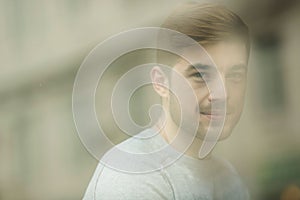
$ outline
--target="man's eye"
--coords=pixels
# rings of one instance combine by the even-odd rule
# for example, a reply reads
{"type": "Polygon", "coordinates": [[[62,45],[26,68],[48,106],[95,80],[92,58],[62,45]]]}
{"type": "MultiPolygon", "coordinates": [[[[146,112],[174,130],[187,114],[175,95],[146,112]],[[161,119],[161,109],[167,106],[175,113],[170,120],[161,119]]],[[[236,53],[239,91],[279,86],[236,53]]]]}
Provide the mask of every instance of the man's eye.
{"type": "Polygon", "coordinates": [[[198,78],[203,78],[204,74],[199,72],[195,73],[191,76],[198,78]]]}
{"type": "Polygon", "coordinates": [[[191,75],[191,76],[195,82],[201,82],[201,83],[203,82],[210,81],[211,78],[209,74],[204,72],[196,72],[191,75]]]}
{"type": "Polygon", "coordinates": [[[241,73],[235,72],[237,73],[232,73],[227,76],[227,78],[229,78],[233,80],[238,81],[242,80],[244,75],[245,74],[241,73]]]}

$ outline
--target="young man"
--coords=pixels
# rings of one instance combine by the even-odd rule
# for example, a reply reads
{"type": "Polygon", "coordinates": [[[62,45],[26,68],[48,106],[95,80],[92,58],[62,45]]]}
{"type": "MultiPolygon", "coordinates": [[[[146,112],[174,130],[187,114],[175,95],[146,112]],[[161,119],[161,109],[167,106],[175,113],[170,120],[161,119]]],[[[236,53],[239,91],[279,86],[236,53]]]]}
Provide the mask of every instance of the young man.
{"type": "MultiPolygon", "coordinates": [[[[167,145],[184,155],[167,165],[163,162],[168,162],[165,155],[160,158],[146,161],[143,165],[162,165],[156,170],[148,173],[136,174],[123,172],[109,168],[100,163],[87,189],[84,199],[182,199],[186,200],[193,199],[213,199],[236,200],[249,199],[249,195],[238,175],[232,166],[226,161],[208,154],[205,158],[199,158],[199,149],[203,144],[209,131],[222,127],[218,139],[222,140],[229,136],[240,117],[242,110],[246,85],[247,66],[249,51],[249,43],[248,28],[237,15],[221,6],[213,5],[202,5],[194,3],[181,6],[164,22],[163,27],[183,33],[192,38],[203,46],[210,58],[198,58],[202,62],[191,64],[183,58],[172,59],[171,63],[172,71],[168,72],[159,66],[154,66],[151,72],[151,77],[154,89],[161,98],[165,115],[155,126],[140,133],[137,137],[133,137],[118,145],[121,149],[138,153],[151,153],[167,145]],[[173,144],[179,134],[188,134],[193,131],[190,127],[190,121],[196,122],[195,136],[189,148],[184,150],[180,147],[180,143],[173,144]],[[175,96],[187,97],[186,92],[190,89],[195,93],[195,100],[186,99],[179,103],[175,96]],[[224,94],[218,90],[220,82],[216,81],[218,75],[221,79],[225,90],[224,94]],[[182,84],[178,77],[183,78],[188,84],[182,84]],[[213,91],[208,85],[214,85],[213,91]],[[152,136],[150,140],[144,140],[148,137],[152,136]],[[217,69],[218,73],[213,70],[217,69]]],[[[113,150],[105,155],[103,159],[115,159],[113,150]]],[[[162,56],[158,52],[158,62],[169,56],[162,56]]],[[[189,50],[188,54],[192,55],[194,52],[189,50]]],[[[138,165],[141,163],[132,163],[138,165]]]]}

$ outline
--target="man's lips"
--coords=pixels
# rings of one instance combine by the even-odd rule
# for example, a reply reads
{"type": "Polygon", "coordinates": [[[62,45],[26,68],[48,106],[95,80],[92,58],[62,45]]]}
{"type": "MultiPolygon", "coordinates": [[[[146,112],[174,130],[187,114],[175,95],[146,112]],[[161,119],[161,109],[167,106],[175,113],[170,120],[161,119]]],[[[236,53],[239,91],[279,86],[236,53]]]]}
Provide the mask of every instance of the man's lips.
{"type": "Polygon", "coordinates": [[[224,114],[220,112],[211,113],[209,112],[201,112],[199,113],[210,120],[220,120],[226,117],[226,115],[227,115],[229,114],[224,114]]]}

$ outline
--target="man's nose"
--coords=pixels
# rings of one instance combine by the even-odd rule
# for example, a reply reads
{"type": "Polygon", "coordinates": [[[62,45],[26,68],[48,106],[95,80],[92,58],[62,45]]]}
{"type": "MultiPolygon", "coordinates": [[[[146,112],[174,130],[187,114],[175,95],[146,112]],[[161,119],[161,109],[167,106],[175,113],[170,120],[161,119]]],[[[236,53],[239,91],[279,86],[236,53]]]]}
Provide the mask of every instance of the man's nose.
{"type": "Polygon", "coordinates": [[[214,83],[210,85],[209,90],[209,94],[208,99],[210,102],[215,101],[226,101],[227,97],[227,94],[225,85],[223,81],[215,81],[214,83]]]}

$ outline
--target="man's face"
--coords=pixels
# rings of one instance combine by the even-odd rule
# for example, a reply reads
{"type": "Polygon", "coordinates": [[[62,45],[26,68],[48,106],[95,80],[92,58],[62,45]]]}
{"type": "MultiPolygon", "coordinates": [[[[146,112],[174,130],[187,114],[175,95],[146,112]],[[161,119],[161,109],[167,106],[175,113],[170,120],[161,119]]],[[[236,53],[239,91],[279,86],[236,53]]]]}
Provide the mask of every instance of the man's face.
{"type": "MultiPolygon", "coordinates": [[[[196,137],[203,139],[209,127],[210,121],[221,121],[224,116],[219,112],[212,112],[212,103],[214,103],[214,107],[218,110],[218,106],[226,105],[225,122],[220,139],[227,138],[238,121],[240,117],[243,107],[246,84],[247,64],[247,59],[246,46],[239,42],[227,41],[203,46],[216,65],[216,67],[212,65],[204,54],[202,58],[198,59],[203,63],[196,63],[192,65],[186,61],[182,59],[172,68],[176,71],[171,73],[170,80],[170,87],[172,91],[176,91],[179,95],[184,96],[186,91],[187,91],[174,75],[177,71],[178,74],[182,76],[187,80],[195,94],[196,98],[196,101],[188,101],[180,102],[180,107],[175,96],[170,94],[169,111],[173,122],[178,126],[188,131],[185,121],[189,121],[191,118],[199,120],[199,126],[197,132],[196,137]],[[220,93],[221,90],[213,89],[214,95],[209,91],[205,79],[211,85],[215,84],[215,88],[223,88],[217,80],[221,75],[225,90],[225,96],[220,93]],[[188,113],[186,116],[182,115],[183,119],[182,120],[183,122],[180,126],[181,116],[182,113],[188,113]],[[216,74],[216,69],[218,70],[220,75],[216,74]]],[[[221,127],[210,127],[213,129],[218,129],[221,127]]]]}

